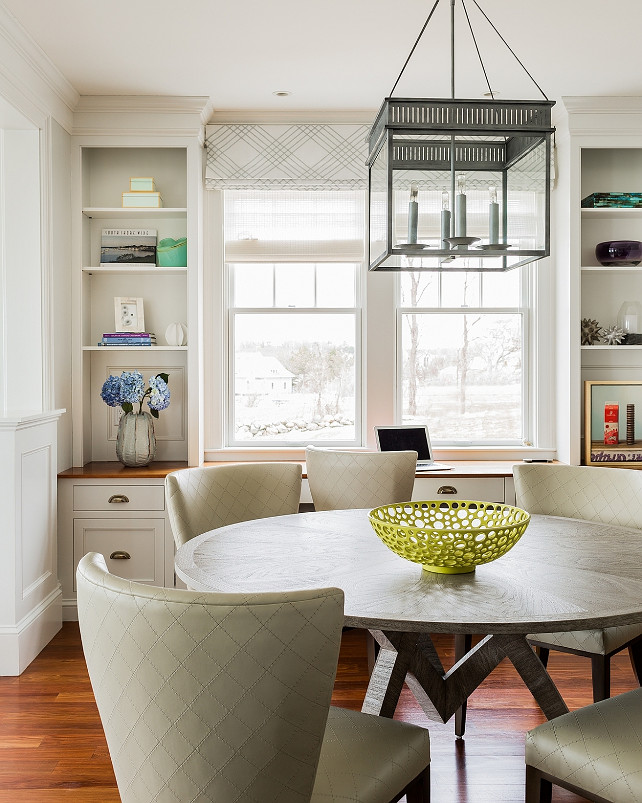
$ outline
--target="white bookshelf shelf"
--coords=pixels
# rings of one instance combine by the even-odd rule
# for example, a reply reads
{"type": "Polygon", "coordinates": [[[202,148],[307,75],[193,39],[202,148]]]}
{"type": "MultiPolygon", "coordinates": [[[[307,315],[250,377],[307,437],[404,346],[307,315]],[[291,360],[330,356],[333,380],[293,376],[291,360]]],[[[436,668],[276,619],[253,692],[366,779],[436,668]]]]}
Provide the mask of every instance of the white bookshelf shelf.
{"type": "Polygon", "coordinates": [[[581,347],[582,350],[594,351],[599,350],[607,350],[612,351],[616,350],[624,353],[624,352],[632,350],[642,350],[642,345],[614,345],[614,346],[603,344],[598,344],[596,345],[589,345],[591,346],[583,345],[581,347]]]}
{"type": "Polygon", "coordinates": [[[159,351],[187,351],[188,347],[186,346],[169,346],[158,345],[154,346],[85,346],[81,349],[84,351],[116,352],[127,351],[129,352],[134,351],[148,352],[159,351]]]}
{"type": "Polygon", "coordinates": [[[582,218],[591,219],[636,219],[642,221],[642,207],[628,207],[624,208],[620,207],[616,208],[610,207],[600,207],[598,208],[581,208],[581,214],[582,218]]]}
{"type": "Polygon", "coordinates": [[[187,216],[187,209],[183,207],[175,207],[147,208],[135,207],[131,208],[113,207],[86,207],[82,209],[82,214],[86,217],[90,218],[113,219],[158,219],[187,216]]]}
{"type": "Polygon", "coordinates": [[[594,266],[582,266],[580,271],[588,273],[601,273],[605,274],[614,273],[632,273],[637,272],[642,276],[642,264],[637,266],[623,266],[619,267],[611,266],[602,266],[598,265],[594,266]]]}
{"type": "Polygon", "coordinates": [[[113,266],[86,266],[82,268],[82,272],[90,275],[94,274],[111,275],[152,275],[155,277],[162,275],[174,276],[187,274],[187,267],[166,267],[147,265],[149,266],[133,266],[115,265],[113,266]]]}

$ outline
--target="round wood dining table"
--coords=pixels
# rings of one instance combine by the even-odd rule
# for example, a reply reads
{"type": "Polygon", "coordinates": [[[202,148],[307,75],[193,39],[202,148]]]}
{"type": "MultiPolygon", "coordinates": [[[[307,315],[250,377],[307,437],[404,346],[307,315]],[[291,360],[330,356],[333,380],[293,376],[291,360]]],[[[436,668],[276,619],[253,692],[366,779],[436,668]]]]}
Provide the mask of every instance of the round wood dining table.
{"type": "Polygon", "coordinates": [[[528,633],[591,629],[642,622],[642,531],[565,518],[533,515],[525,534],[506,555],[467,574],[449,575],[433,573],[391,552],[376,535],[369,522],[367,510],[344,510],[289,515],[245,522],[210,531],[181,546],[176,555],[176,573],[191,589],[235,593],[273,592],[339,586],[345,593],[345,625],[369,629],[381,647],[373,670],[362,711],[392,717],[404,682],[408,684],[428,716],[446,722],[503,658],[509,658],[549,720],[569,710],[526,637],[528,633]],[[446,673],[432,644],[429,633],[484,634],[483,638],[446,673]]]}

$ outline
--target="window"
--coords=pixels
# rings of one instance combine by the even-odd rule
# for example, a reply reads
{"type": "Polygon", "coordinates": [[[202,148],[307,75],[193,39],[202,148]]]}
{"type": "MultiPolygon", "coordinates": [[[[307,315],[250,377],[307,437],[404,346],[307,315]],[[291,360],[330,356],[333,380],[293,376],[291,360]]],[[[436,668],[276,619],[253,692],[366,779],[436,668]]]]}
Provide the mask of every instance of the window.
{"type": "Polygon", "coordinates": [[[398,389],[403,423],[421,422],[428,424],[434,442],[457,445],[503,445],[520,444],[528,430],[526,408],[526,359],[527,303],[521,269],[499,274],[458,272],[415,272],[400,274],[398,389]]]}
{"type": "Polygon", "coordinates": [[[228,352],[227,445],[290,445],[317,442],[354,445],[361,441],[361,343],[360,276],[363,263],[364,193],[359,191],[237,191],[224,192],[225,248],[228,302],[228,352]]]}

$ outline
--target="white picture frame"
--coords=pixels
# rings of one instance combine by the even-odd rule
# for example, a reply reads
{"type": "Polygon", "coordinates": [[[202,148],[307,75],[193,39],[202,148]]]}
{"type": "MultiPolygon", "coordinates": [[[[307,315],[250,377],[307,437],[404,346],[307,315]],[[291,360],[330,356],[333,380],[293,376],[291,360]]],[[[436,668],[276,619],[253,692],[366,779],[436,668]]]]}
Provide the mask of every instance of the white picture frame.
{"type": "Polygon", "coordinates": [[[115,317],[115,332],[128,332],[137,333],[145,331],[144,315],[143,298],[131,297],[114,297],[115,317]]]}

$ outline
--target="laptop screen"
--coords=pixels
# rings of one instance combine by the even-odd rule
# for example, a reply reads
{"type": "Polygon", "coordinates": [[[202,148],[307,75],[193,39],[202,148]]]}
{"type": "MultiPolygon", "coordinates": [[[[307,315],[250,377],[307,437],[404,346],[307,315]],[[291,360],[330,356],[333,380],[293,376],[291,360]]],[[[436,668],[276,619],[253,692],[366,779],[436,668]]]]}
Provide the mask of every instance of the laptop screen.
{"type": "Polygon", "coordinates": [[[419,425],[408,425],[406,426],[375,426],[375,431],[378,449],[383,452],[388,451],[415,450],[418,454],[418,461],[429,461],[433,460],[427,427],[419,425]]]}

